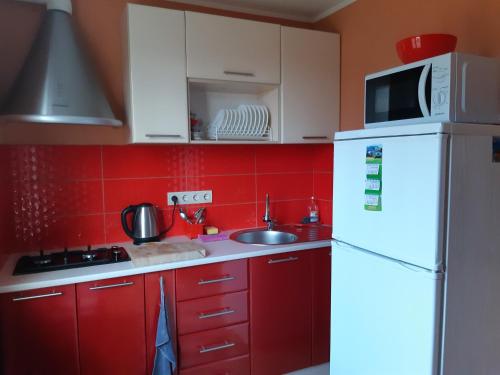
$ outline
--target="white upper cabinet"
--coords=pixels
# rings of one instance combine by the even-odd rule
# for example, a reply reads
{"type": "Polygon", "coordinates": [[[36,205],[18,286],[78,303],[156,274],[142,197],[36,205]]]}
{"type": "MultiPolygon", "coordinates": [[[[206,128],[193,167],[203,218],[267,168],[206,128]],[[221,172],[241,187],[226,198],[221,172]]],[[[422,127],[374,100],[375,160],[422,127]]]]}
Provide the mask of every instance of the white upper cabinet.
{"type": "Polygon", "coordinates": [[[287,27],[281,27],[281,143],[332,143],[334,132],[338,130],[339,118],[340,43],[338,34],[287,27]]]}
{"type": "Polygon", "coordinates": [[[130,4],[127,7],[127,15],[126,30],[128,34],[125,79],[125,88],[128,122],[131,129],[131,143],[183,143],[189,141],[188,122],[185,42],[185,12],[130,4]]]}
{"type": "Polygon", "coordinates": [[[240,81],[276,84],[280,83],[280,25],[191,12],[186,12],[186,30],[187,74],[189,78],[240,81]]]}

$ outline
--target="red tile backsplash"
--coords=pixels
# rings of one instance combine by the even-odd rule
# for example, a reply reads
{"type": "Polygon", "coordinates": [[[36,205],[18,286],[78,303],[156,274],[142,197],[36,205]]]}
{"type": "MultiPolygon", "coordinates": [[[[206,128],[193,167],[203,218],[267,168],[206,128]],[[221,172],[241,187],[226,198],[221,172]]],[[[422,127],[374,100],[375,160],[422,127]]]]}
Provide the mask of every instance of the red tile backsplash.
{"type": "MultiPolygon", "coordinates": [[[[166,197],[168,191],[199,190],[213,190],[213,203],[207,206],[207,223],[223,229],[230,229],[261,226],[265,193],[270,193],[273,217],[283,223],[298,222],[306,213],[310,196],[315,195],[318,199],[322,221],[331,225],[333,145],[132,145],[127,146],[0,146],[1,171],[0,176],[0,232],[1,253],[115,242],[127,240],[120,223],[120,210],[131,204],[150,202],[160,206],[163,225],[168,226],[171,221],[171,206],[167,206],[166,197]]],[[[178,215],[169,235],[182,234],[185,228],[178,215]]],[[[193,205],[184,207],[191,214],[197,208],[193,205]]]]}

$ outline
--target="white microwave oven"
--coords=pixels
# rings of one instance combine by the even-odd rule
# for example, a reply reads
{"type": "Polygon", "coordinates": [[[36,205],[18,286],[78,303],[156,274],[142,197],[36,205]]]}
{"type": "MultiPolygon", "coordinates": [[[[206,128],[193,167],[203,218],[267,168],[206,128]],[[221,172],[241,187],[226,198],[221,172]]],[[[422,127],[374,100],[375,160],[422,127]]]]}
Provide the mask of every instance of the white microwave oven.
{"type": "Polygon", "coordinates": [[[371,128],[387,126],[437,122],[482,123],[489,124],[500,124],[500,61],[495,59],[459,53],[449,53],[365,76],[365,128],[371,128]]]}

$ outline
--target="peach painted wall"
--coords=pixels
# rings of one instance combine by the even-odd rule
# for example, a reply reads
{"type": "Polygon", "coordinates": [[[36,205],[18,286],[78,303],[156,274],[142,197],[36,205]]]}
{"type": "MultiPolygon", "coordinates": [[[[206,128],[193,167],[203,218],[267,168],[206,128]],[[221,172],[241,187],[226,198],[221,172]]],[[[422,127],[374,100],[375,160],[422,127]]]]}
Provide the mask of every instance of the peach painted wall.
{"type": "Polygon", "coordinates": [[[397,56],[394,45],[399,40],[405,37],[418,34],[440,32],[453,34],[458,37],[457,51],[493,57],[500,57],[500,24],[498,20],[500,13],[500,0],[426,0],[422,1],[388,0],[356,0],[358,1],[314,25],[318,29],[341,33],[341,131],[362,128],[364,120],[363,111],[364,75],[401,64],[397,56]]]}

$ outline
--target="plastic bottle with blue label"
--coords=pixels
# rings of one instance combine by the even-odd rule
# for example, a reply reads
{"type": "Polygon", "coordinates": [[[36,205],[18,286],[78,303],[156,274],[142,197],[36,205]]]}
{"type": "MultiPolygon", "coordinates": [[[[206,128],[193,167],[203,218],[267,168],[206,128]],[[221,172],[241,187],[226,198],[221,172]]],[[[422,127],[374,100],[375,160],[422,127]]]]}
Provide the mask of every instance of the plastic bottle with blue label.
{"type": "Polygon", "coordinates": [[[319,208],[317,204],[314,196],[312,197],[308,207],[309,218],[309,222],[312,223],[319,223],[319,208]]]}

